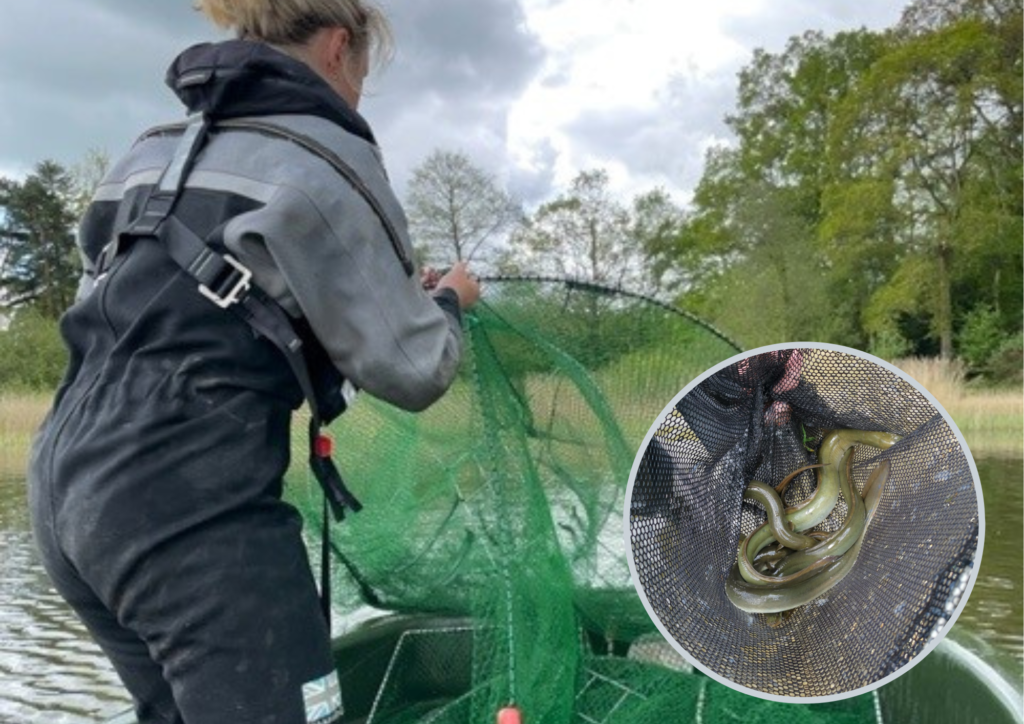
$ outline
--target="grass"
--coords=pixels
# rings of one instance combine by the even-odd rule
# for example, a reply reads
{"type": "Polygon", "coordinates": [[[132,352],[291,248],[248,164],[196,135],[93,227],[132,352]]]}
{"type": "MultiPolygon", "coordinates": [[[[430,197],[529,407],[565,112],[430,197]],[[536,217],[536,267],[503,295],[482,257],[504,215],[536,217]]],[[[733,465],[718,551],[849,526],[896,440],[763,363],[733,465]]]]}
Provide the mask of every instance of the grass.
{"type": "Polygon", "coordinates": [[[29,450],[32,438],[45,416],[50,404],[51,395],[43,393],[0,393],[0,477],[23,476],[27,466],[29,450]]]}
{"type": "Polygon", "coordinates": [[[965,379],[965,370],[962,364],[956,361],[949,362],[934,358],[909,358],[895,361],[895,365],[927,389],[948,412],[965,437],[969,446],[974,453],[1020,457],[1024,455],[1024,392],[1020,388],[998,389],[972,389],[965,379]]]}

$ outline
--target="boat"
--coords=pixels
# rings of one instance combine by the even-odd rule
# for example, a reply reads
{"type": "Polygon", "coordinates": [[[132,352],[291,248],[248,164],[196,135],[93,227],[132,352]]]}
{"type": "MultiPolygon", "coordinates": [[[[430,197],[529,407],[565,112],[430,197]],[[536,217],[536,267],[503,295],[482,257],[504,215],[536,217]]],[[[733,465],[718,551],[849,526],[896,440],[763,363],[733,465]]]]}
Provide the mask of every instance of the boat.
{"type": "MultiPolygon", "coordinates": [[[[333,648],[344,700],[344,724],[376,724],[402,713],[421,712],[425,715],[470,693],[474,623],[469,618],[390,614],[361,623],[335,639],[333,648]]],[[[987,724],[1024,724],[1020,691],[990,665],[965,646],[947,637],[936,649],[900,677],[876,690],[880,722],[926,722],[933,724],[975,722],[987,724]]],[[[107,720],[104,724],[137,724],[133,712],[127,711],[107,720]]],[[[629,655],[629,643],[606,646],[607,655],[629,655]]],[[[681,676],[705,676],[679,659],[681,676]]],[[[673,652],[666,642],[659,641],[666,651],[673,652]]],[[[650,639],[645,641],[645,650],[650,651],[650,639]]],[[[709,685],[722,686],[709,679],[709,685]]]]}

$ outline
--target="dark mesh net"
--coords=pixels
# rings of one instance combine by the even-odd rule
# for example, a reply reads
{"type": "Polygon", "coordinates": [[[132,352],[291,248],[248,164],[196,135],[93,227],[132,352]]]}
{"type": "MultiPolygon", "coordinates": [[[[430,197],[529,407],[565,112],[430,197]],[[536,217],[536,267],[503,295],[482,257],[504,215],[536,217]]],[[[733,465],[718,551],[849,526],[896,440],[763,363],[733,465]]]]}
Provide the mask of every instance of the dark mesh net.
{"type": "MultiPolygon", "coordinates": [[[[830,348],[763,353],[732,365],[707,378],[682,398],[661,424],[646,449],[631,494],[630,539],[640,586],[656,615],[680,645],[705,667],[743,686],[776,695],[810,697],[850,692],[883,678],[912,659],[951,613],[951,590],[974,558],[978,543],[979,508],[967,454],[941,415],[915,387],[886,367],[830,348]],[[888,458],[893,470],[876,514],[866,532],[854,567],[834,588],[783,618],[741,611],[726,597],[725,580],[737,557],[737,542],[766,520],[762,507],[743,500],[743,491],[752,479],[775,485],[797,468],[816,462],[818,446],[830,429],[882,430],[904,438],[884,452],[862,444],[855,447],[852,476],[859,491],[878,462],[888,458]]],[[[783,500],[791,506],[815,492],[815,472],[808,470],[787,489],[783,500]]],[[[835,531],[847,518],[847,507],[841,495],[833,512],[814,530],[835,531]]]]}

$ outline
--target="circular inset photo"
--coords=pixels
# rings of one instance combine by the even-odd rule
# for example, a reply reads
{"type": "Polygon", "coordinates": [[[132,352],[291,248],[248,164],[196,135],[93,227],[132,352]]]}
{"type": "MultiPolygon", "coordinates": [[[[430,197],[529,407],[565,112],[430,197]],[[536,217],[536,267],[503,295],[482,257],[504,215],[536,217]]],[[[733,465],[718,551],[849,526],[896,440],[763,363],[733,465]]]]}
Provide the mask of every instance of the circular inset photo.
{"type": "Polygon", "coordinates": [[[865,693],[904,673],[936,645],[963,609],[977,574],[984,535],[984,513],[977,470],[961,433],[930,393],[892,365],[857,350],[825,344],[799,343],[762,348],[733,358],[703,373],[670,402],[650,429],[634,462],[626,495],[625,524],[631,576],[646,609],[668,642],[694,665],[721,682],[755,696],[782,701],[830,701],[865,693]]]}

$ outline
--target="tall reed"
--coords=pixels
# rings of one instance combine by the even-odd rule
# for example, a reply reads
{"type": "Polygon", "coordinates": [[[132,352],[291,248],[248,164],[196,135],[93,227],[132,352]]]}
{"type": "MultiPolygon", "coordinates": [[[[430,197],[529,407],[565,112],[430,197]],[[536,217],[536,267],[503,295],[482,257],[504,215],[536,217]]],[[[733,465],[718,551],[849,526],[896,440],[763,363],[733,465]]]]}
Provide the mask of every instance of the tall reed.
{"type": "Polygon", "coordinates": [[[32,437],[42,421],[50,405],[51,395],[43,393],[0,393],[0,476],[20,476],[24,474],[32,437]]]}
{"type": "Polygon", "coordinates": [[[895,365],[927,389],[950,415],[967,440],[969,447],[976,452],[992,454],[1024,455],[1024,392],[1020,389],[974,389],[967,384],[964,365],[958,361],[946,361],[936,358],[907,358],[894,361],[895,365]]]}

